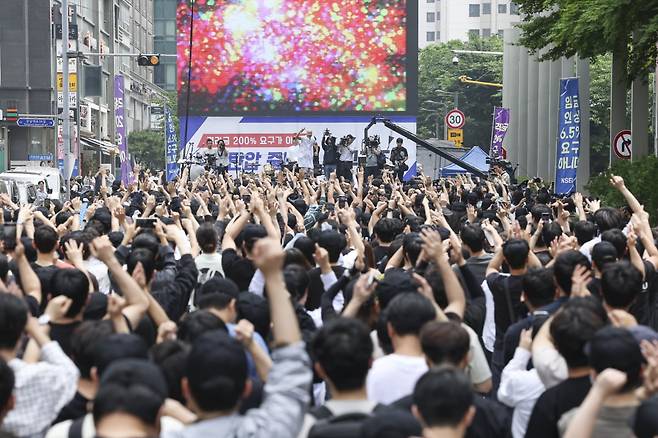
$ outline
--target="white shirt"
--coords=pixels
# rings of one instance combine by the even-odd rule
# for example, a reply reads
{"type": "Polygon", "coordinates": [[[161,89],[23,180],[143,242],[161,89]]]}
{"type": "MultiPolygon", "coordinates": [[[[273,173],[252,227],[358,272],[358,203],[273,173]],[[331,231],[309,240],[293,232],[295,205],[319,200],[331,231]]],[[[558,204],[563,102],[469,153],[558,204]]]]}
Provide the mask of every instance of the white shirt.
{"type": "Polygon", "coordinates": [[[389,404],[411,394],[417,381],[428,369],[424,356],[407,356],[394,353],[375,360],[368,374],[366,383],[367,389],[368,399],[374,402],[384,404],[389,404]]]}
{"type": "MultiPolygon", "coordinates": [[[[496,335],[496,330],[494,312],[494,302],[493,295],[485,278],[481,286],[485,296],[485,318],[482,337],[485,348],[490,352],[493,352],[496,335]]],[[[509,275],[501,273],[501,275],[505,276],[509,275]]]]}
{"type": "Polygon", "coordinates": [[[15,397],[15,407],[6,416],[2,425],[3,429],[19,437],[43,437],[47,429],[56,418],[60,411],[76,394],[79,371],[75,365],[62,350],[57,342],[52,341],[42,346],[40,362],[34,363],[28,363],[16,358],[8,362],[9,367],[13,370],[15,377],[14,393],[15,397]]]}
{"type": "Polygon", "coordinates": [[[517,348],[512,359],[502,371],[500,385],[498,391],[498,400],[508,406],[514,408],[512,424],[512,434],[514,438],[523,438],[526,432],[527,426],[535,404],[540,395],[546,390],[538,374],[536,369],[526,370],[531,354],[528,350],[521,348],[517,348]]]}
{"type": "Polygon", "coordinates": [[[315,138],[303,137],[299,142],[297,153],[297,161],[298,167],[303,168],[313,168],[313,146],[316,142],[315,138]]]}
{"type": "Polygon", "coordinates": [[[107,265],[95,257],[91,255],[84,263],[85,267],[89,273],[93,274],[96,279],[98,283],[99,292],[105,294],[109,294],[111,289],[111,285],[109,277],[107,265]]]}
{"type": "Polygon", "coordinates": [[[491,378],[492,374],[482,347],[474,330],[462,322],[462,327],[468,332],[470,340],[470,345],[469,349],[470,353],[470,360],[464,371],[467,376],[473,385],[482,384],[491,378]]]}
{"type": "Polygon", "coordinates": [[[539,377],[547,389],[552,387],[560,383],[568,378],[568,367],[565,360],[555,348],[549,347],[548,347],[533,351],[532,360],[533,358],[533,365],[537,371],[539,377]]]}
{"type": "Polygon", "coordinates": [[[356,149],[355,143],[354,140],[351,144],[345,147],[339,146],[338,150],[340,155],[339,156],[339,161],[347,161],[352,162],[353,160],[353,153],[356,149]]]}

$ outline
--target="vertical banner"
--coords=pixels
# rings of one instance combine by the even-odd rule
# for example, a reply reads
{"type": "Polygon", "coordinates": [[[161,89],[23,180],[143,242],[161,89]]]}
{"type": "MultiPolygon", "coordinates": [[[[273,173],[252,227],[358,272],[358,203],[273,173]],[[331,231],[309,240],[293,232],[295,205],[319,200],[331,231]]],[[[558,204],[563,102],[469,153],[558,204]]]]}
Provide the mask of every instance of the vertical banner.
{"type": "Polygon", "coordinates": [[[132,170],[128,155],[125,121],[124,98],[124,77],[121,75],[116,75],[114,79],[115,120],[116,132],[116,141],[119,149],[121,168],[121,180],[126,187],[132,182],[132,170]]]}
{"type": "Polygon", "coordinates": [[[507,108],[494,107],[493,125],[490,152],[490,157],[496,159],[505,158],[503,143],[506,133],[509,127],[510,115],[510,110],[507,108]]]}
{"type": "Polygon", "coordinates": [[[559,195],[569,194],[575,192],[576,188],[577,171],[580,145],[580,120],[579,87],[578,78],[568,78],[560,80],[560,93],[557,146],[555,193],[559,195]]]}
{"type": "Polygon", "coordinates": [[[165,121],[164,126],[165,131],[166,155],[166,177],[167,181],[173,180],[178,174],[178,165],[177,163],[178,147],[175,129],[172,114],[170,108],[165,104],[164,111],[164,117],[165,121]]]}

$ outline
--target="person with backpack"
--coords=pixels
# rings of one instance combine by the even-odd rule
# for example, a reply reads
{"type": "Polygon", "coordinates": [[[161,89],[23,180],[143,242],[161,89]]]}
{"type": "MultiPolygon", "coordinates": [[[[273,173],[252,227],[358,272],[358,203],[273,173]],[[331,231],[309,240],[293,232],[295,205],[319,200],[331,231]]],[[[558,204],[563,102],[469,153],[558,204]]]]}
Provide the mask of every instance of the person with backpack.
{"type": "Polygon", "coordinates": [[[306,415],[299,438],[310,438],[339,437],[343,438],[360,437],[362,423],[383,406],[368,399],[366,389],[366,377],[370,368],[373,345],[367,325],[356,319],[338,318],[324,325],[316,334],[311,345],[311,354],[314,360],[314,370],[325,381],[331,398],[322,405],[311,409],[306,415]]]}

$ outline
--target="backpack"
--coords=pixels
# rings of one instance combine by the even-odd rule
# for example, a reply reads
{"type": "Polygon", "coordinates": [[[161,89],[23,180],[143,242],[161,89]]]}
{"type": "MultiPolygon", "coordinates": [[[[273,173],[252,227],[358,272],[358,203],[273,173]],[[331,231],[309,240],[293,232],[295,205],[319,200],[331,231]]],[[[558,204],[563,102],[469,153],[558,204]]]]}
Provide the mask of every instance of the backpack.
{"type": "MultiPolygon", "coordinates": [[[[310,412],[316,419],[315,423],[311,428],[308,434],[308,438],[360,438],[362,435],[362,426],[364,421],[372,417],[372,414],[358,413],[348,413],[336,416],[324,405],[314,409],[310,412]]],[[[373,410],[373,414],[383,407],[383,405],[377,404],[373,410]]]]}
{"type": "Polygon", "coordinates": [[[192,294],[190,298],[189,303],[190,310],[194,309],[197,303],[198,295],[203,284],[215,276],[223,277],[220,271],[210,268],[203,268],[198,270],[198,275],[196,284],[192,294]]]}

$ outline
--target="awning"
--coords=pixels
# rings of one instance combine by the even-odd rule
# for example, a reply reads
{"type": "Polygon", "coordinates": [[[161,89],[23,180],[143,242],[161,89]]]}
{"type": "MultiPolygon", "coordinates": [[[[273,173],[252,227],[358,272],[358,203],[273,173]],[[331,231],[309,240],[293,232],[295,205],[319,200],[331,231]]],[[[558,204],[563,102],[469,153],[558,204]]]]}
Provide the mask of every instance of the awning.
{"type": "Polygon", "coordinates": [[[116,146],[109,142],[91,138],[80,137],[80,141],[83,146],[88,148],[94,150],[98,151],[105,155],[111,155],[117,153],[117,149],[116,146]]]}

